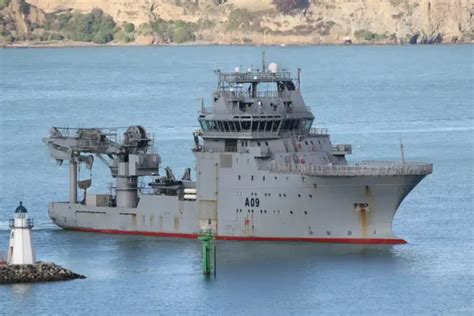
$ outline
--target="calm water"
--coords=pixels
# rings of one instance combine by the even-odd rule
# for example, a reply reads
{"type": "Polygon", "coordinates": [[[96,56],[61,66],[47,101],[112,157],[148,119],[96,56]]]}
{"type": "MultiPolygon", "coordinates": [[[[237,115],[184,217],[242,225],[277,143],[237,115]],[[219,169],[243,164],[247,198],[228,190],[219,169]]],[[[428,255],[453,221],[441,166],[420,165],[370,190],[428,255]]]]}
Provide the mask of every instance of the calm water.
{"type": "MultiPolygon", "coordinates": [[[[433,162],[436,170],[420,184],[401,205],[394,222],[395,234],[409,241],[407,245],[387,247],[277,243],[222,242],[218,244],[218,279],[205,280],[200,271],[200,245],[195,241],[66,232],[56,228],[47,217],[47,202],[67,199],[67,167],[56,167],[41,140],[51,126],[126,126],[140,123],[154,133],[164,166],[171,165],[178,177],[186,167],[193,165],[191,133],[197,128],[196,117],[200,97],[208,99],[216,84],[213,69],[229,70],[236,66],[260,65],[261,47],[148,47],[0,50],[0,250],[6,250],[8,241],[7,222],[19,200],[23,200],[36,224],[34,239],[39,259],[55,262],[87,276],[86,280],[44,284],[0,286],[0,314],[131,314],[321,314],[473,314],[474,276],[473,226],[474,162],[473,46],[342,47],[284,47],[266,48],[267,59],[284,64],[290,69],[303,68],[303,94],[315,113],[318,127],[329,127],[334,143],[353,143],[352,161],[368,159],[399,159],[399,141],[404,141],[407,159],[433,162]]],[[[109,180],[107,170],[97,162],[94,171],[93,191],[104,191],[109,180]]]]}

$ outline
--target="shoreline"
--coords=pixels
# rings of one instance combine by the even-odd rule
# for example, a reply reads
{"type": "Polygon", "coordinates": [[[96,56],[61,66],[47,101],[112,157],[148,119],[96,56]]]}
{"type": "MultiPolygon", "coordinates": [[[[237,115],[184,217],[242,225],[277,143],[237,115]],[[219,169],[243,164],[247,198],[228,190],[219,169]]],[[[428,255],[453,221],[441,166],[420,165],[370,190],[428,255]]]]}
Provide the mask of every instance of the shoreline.
{"type": "Polygon", "coordinates": [[[118,43],[98,44],[90,42],[68,42],[40,43],[42,42],[35,43],[25,42],[17,44],[0,45],[0,49],[14,49],[47,48],[80,48],[103,47],[156,47],[189,46],[251,46],[282,47],[288,47],[321,46],[430,46],[463,45],[473,45],[474,42],[441,43],[433,44],[421,44],[399,43],[380,43],[376,42],[372,43],[289,43],[275,44],[253,43],[217,43],[202,41],[194,41],[196,42],[174,43],[153,44],[123,43],[118,43]]]}

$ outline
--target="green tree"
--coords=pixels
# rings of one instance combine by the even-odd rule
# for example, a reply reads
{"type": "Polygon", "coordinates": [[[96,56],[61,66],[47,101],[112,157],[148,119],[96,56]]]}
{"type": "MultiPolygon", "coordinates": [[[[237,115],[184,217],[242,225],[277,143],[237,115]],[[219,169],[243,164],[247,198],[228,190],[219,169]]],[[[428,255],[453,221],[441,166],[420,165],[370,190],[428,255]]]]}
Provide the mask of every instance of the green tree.
{"type": "Polygon", "coordinates": [[[109,32],[106,30],[100,30],[94,35],[93,40],[94,43],[104,44],[109,42],[113,40],[113,35],[109,32]]]}

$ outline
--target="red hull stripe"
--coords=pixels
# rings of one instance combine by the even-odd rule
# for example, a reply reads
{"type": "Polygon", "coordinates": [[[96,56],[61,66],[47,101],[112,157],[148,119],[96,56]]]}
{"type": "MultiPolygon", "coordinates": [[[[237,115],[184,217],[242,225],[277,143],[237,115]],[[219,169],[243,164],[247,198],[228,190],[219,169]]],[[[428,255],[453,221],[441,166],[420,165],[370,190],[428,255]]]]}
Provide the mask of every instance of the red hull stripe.
{"type": "MultiPolygon", "coordinates": [[[[290,237],[268,237],[246,236],[216,236],[216,240],[256,241],[278,241],[283,242],[287,241],[292,242],[304,242],[327,243],[337,243],[360,244],[406,244],[407,242],[402,239],[365,238],[312,238],[290,237]]],[[[196,239],[198,234],[173,233],[161,232],[132,231],[104,229],[82,228],[67,228],[76,231],[113,234],[139,235],[148,236],[196,239]]]]}

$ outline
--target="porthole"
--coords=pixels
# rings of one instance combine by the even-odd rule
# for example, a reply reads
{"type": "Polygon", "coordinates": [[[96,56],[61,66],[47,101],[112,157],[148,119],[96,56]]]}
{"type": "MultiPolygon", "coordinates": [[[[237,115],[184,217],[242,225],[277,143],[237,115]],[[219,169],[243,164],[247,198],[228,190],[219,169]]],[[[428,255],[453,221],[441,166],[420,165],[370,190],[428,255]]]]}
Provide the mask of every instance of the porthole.
{"type": "Polygon", "coordinates": [[[240,181],[241,180],[241,176],[239,174],[238,176],[238,180],[240,181]]]}
{"type": "Polygon", "coordinates": [[[283,194],[284,197],[286,197],[286,194],[283,194]]]}
{"type": "Polygon", "coordinates": [[[265,215],[267,212],[267,210],[264,210],[265,215]]]}
{"type": "Polygon", "coordinates": [[[277,176],[275,176],[274,179],[277,180],[277,176]]]}
{"type": "Polygon", "coordinates": [[[259,146],[261,146],[260,142],[257,142],[257,146],[261,147],[259,146]]]}
{"type": "Polygon", "coordinates": [[[298,198],[302,197],[301,196],[301,194],[298,194],[298,198]]]}
{"type": "Polygon", "coordinates": [[[308,143],[309,142],[305,141],[305,144],[308,145],[308,143]]]}
{"type": "Polygon", "coordinates": [[[280,198],[282,196],[280,192],[279,195],[280,198]]]}
{"type": "Polygon", "coordinates": [[[309,198],[312,198],[312,196],[313,195],[309,194],[309,198]]]}
{"type": "Polygon", "coordinates": [[[269,143],[267,142],[264,143],[266,144],[264,145],[269,146],[269,143]]]}
{"type": "Polygon", "coordinates": [[[290,214],[293,214],[293,211],[290,211],[290,214]]]}
{"type": "Polygon", "coordinates": [[[264,175],[262,179],[263,179],[264,182],[265,180],[265,176],[264,175]]]}
{"type": "Polygon", "coordinates": [[[307,215],[309,213],[306,211],[304,211],[304,214],[307,215]]]}
{"type": "Polygon", "coordinates": [[[330,231],[326,231],[327,236],[328,235],[331,235],[331,232],[330,231]]]}
{"type": "Polygon", "coordinates": [[[254,176],[252,174],[251,179],[252,182],[254,180],[254,176]]]}
{"type": "Polygon", "coordinates": [[[350,237],[352,235],[352,231],[348,231],[347,233],[350,237]]]}

